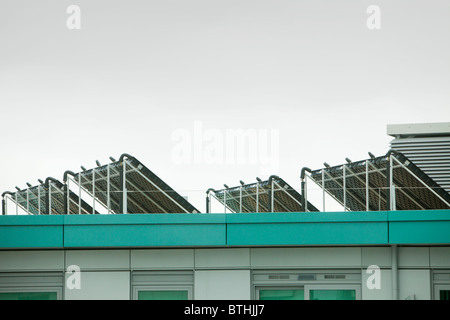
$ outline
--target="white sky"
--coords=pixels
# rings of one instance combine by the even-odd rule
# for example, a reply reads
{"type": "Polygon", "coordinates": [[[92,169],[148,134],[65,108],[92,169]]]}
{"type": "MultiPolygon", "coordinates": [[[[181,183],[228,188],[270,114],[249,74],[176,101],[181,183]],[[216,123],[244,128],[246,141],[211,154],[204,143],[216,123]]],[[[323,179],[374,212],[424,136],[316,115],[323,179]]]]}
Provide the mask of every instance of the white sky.
{"type": "MultiPolygon", "coordinates": [[[[450,122],[450,1],[387,1],[335,0],[303,1],[267,0],[78,1],[47,1],[0,0],[0,135],[2,142],[0,161],[0,192],[32,184],[51,176],[61,180],[64,170],[80,171],[80,164],[92,169],[98,159],[103,165],[111,155],[117,159],[123,153],[131,153],[180,194],[189,196],[189,201],[201,211],[205,211],[204,197],[206,189],[238,185],[240,179],[250,184],[258,176],[264,180],[271,174],[278,174],[295,188],[300,189],[299,173],[302,167],[321,168],[324,161],[332,165],[344,163],[345,156],[355,161],[367,158],[368,150],[378,156],[387,152],[391,138],[386,135],[387,123],[450,122]],[[202,156],[200,162],[176,163],[172,154],[177,144],[171,136],[182,129],[195,135],[195,123],[201,123],[204,132],[225,134],[226,130],[248,129],[279,133],[279,145],[272,157],[277,159],[278,169],[268,174],[259,163],[209,164],[202,156]],[[68,30],[66,8],[74,3],[81,8],[81,30],[68,30]],[[366,25],[368,5],[378,5],[381,10],[381,30],[369,30],[366,25]]],[[[202,151],[209,144],[204,141],[202,151]]]]}

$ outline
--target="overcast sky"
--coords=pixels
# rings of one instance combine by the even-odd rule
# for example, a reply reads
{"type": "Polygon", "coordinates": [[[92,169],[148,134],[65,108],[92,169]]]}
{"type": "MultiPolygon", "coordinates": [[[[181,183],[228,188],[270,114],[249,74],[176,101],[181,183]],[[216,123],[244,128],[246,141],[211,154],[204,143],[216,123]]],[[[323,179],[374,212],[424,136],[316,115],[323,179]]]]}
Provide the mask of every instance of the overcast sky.
{"type": "Polygon", "coordinates": [[[239,185],[239,181],[254,182],[257,176],[265,180],[270,174],[278,174],[295,188],[300,188],[299,174],[302,167],[321,168],[324,161],[332,165],[344,163],[345,156],[355,161],[367,158],[368,151],[380,156],[388,151],[390,138],[386,134],[386,124],[450,121],[450,0],[402,1],[321,0],[317,1],[257,0],[61,1],[0,0],[0,134],[2,141],[0,164],[0,192],[26,187],[26,181],[34,185],[49,176],[62,180],[64,170],[80,171],[80,164],[92,169],[97,159],[104,165],[110,155],[118,159],[122,153],[130,153],[203,212],[205,189],[239,185]],[[256,134],[257,144],[248,155],[228,159],[226,148],[232,143],[226,133],[238,134],[242,128],[248,134],[256,134]],[[380,7],[380,29],[368,29],[367,20],[372,16],[366,10],[371,4],[380,7]],[[71,4],[80,7],[80,29],[69,29],[66,21],[74,17],[65,11],[71,4]]]}

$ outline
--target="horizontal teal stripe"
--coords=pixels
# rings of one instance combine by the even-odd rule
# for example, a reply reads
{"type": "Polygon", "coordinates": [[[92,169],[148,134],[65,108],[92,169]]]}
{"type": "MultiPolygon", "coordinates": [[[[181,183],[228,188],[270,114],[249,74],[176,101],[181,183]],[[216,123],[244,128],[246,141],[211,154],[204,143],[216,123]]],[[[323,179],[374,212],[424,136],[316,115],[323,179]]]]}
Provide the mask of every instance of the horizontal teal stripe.
{"type": "Polygon", "coordinates": [[[56,226],[50,225],[35,225],[37,226],[25,225],[21,226],[17,225],[7,225],[9,226],[0,225],[0,248],[63,248],[63,225],[56,226]]]}
{"type": "Polygon", "coordinates": [[[49,225],[56,225],[60,226],[63,225],[65,216],[59,215],[4,215],[0,215],[0,226],[35,226],[40,225],[44,226],[49,225]]]}
{"type": "Polygon", "coordinates": [[[359,212],[291,213],[218,214],[146,214],[112,215],[34,216],[0,216],[0,248],[43,248],[122,247],[206,246],[299,245],[352,245],[422,244],[450,244],[450,210],[430,210],[424,211],[359,212]]]}
{"type": "Polygon", "coordinates": [[[387,212],[383,211],[378,212],[303,212],[291,213],[293,212],[285,213],[246,213],[230,214],[226,215],[226,221],[228,224],[239,223],[302,223],[315,222],[319,223],[342,222],[387,222],[387,212]]]}
{"type": "Polygon", "coordinates": [[[320,223],[278,223],[258,224],[254,223],[250,224],[229,224],[227,228],[228,232],[228,245],[348,245],[387,244],[387,230],[386,223],[357,223],[353,222],[343,223],[336,223],[322,222],[320,223]]]}
{"type": "Polygon", "coordinates": [[[114,214],[108,215],[70,215],[64,216],[64,225],[123,225],[146,224],[215,224],[220,223],[224,224],[226,221],[226,214],[124,214],[114,214]]]}
{"type": "Polygon", "coordinates": [[[388,213],[389,227],[389,242],[392,244],[450,244],[450,210],[418,210],[414,211],[392,211],[388,213]]]}
{"type": "Polygon", "coordinates": [[[450,244],[450,221],[408,221],[406,222],[393,222],[389,224],[390,243],[395,244],[450,244]]]}
{"type": "Polygon", "coordinates": [[[64,242],[65,247],[135,247],[158,246],[220,246],[226,244],[226,229],[224,224],[205,224],[180,224],[176,225],[168,224],[159,224],[107,225],[71,225],[65,227],[64,242]]]}
{"type": "Polygon", "coordinates": [[[64,217],[55,215],[51,216],[26,216],[20,215],[14,216],[0,216],[0,248],[59,248],[63,247],[63,225],[64,217]]]}
{"type": "Polygon", "coordinates": [[[391,221],[446,221],[450,221],[450,210],[414,210],[410,211],[390,211],[388,214],[388,220],[391,221]]]}

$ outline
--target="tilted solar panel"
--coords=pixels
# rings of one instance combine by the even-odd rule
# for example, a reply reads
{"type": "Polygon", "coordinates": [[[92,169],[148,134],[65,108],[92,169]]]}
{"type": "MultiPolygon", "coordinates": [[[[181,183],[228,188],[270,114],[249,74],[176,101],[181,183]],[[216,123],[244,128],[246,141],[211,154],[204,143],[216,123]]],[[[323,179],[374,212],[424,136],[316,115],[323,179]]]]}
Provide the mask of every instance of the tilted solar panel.
{"type": "Polygon", "coordinates": [[[336,166],[323,168],[311,171],[310,177],[329,194],[333,197],[347,209],[353,211],[362,211],[369,210],[373,211],[388,210],[415,210],[446,209],[450,208],[450,195],[411,161],[400,152],[390,151],[386,155],[355,162],[350,162],[336,166]]]}
{"type": "MultiPolygon", "coordinates": [[[[217,200],[233,212],[249,213],[262,212],[300,212],[305,211],[303,207],[303,200],[301,194],[298,192],[282,179],[277,176],[272,176],[264,181],[260,180],[257,182],[245,185],[242,181],[240,186],[218,190],[209,189],[217,200]]],[[[308,211],[319,211],[312,204],[308,202],[308,211]]]]}

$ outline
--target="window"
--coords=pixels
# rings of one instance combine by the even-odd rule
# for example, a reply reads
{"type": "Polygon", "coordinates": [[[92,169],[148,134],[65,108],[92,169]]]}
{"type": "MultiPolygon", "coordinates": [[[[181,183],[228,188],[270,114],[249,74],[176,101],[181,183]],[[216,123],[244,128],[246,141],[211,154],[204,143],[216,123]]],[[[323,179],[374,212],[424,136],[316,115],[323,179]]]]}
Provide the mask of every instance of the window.
{"type": "Polygon", "coordinates": [[[132,274],[132,298],[135,300],[188,300],[193,299],[192,295],[193,281],[193,271],[134,271],[132,274]]]}
{"type": "Polygon", "coordinates": [[[309,285],[305,287],[305,295],[308,300],[357,300],[361,299],[360,286],[354,285],[309,285]]]}
{"type": "Polygon", "coordinates": [[[310,300],[356,300],[356,290],[331,290],[321,289],[317,289],[315,290],[311,290],[310,293],[310,300]]]}
{"type": "Polygon", "coordinates": [[[450,271],[448,270],[433,270],[433,274],[434,298],[436,300],[450,300],[450,271]]]}
{"type": "Polygon", "coordinates": [[[282,288],[270,287],[264,287],[257,290],[258,295],[257,299],[260,300],[304,300],[304,289],[300,287],[291,287],[293,288],[286,287],[282,288]]]}
{"type": "Polygon", "coordinates": [[[303,288],[298,287],[296,288],[285,287],[269,288],[257,288],[257,295],[256,299],[261,300],[354,300],[361,299],[359,286],[349,286],[341,285],[331,286],[325,285],[309,286],[307,285],[303,288]]]}
{"type": "Polygon", "coordinates": [[[439,300],[450,300],[450,290],[440,290],[439,300]]]}
{"type": "Polygon", "coordinates": [[[0,300],[57,300],[62,299],[63,285],[63,272],[25,272],[23,273],[0,273],[0,300]]]}
{"type": "Polygon", "coordinates": [[[0,292],[0,300],[57,300],[58,296],[58,295],[57,291],[53,292],[34,292],[30,291],[28,292],[0,292]]]}
{"type": "Polygon", "coordinates": [[[361,274],[360,270],[258,270],[253,272],[253,283],[255,287],[255,293],[254,298],[258,300],[357,300],[361,299],[361,274]]]}
{"type": "Polygon", "coordinates": [[[435,285],[434,299],[439,300],[450,300],[450,285],[435,285]]]}
{"type": "Polygon", "coordinates": [[[191,287],[160,287],[150,286],[148,287],[135,287],[134,299],[139,300],[187,300],[191,299],[191,287]]]}

